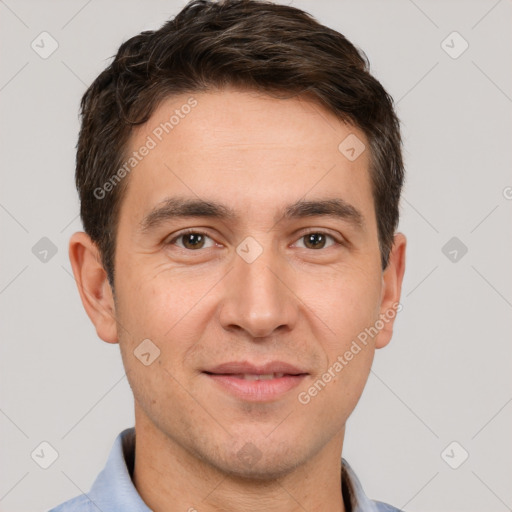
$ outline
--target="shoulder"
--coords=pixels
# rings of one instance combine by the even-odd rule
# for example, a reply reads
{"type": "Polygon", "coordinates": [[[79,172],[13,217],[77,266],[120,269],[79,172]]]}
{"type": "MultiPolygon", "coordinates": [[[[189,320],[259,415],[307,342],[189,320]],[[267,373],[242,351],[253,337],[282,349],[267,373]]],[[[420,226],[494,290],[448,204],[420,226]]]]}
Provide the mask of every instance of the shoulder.
{"type": "Polygon", "coordinates": [[[385,503],[378,501],[374,501],[373,503],[375,504],[377,512],[402,512],[401,510],[395,507],[385,503]]]}
{"type": "Polygon", "coordinates": [[[84,494],[74,497],[62,503],[48,511],[49,512],[97,512],[97,508],[93,502],[84,494]]]}

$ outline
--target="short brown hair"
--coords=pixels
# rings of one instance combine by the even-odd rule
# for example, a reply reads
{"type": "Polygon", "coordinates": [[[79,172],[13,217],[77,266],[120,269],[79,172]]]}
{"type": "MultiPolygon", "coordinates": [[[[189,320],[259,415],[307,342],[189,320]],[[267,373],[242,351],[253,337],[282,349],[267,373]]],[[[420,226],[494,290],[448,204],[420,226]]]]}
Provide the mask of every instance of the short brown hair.
{"type": "Polygon", "coordinates": [[[120,205],[129,180],[125,178],[104,197],[98,198],[95,192],[108,181],[124,161],[132,128],[146,122],[162,100],[176,94],[206,91],[231,86],[243,89],[288,95],[308,94],[343,121],[361,129],[368,139],[371,160],[370,171],[381,255],[382,269],[386,268],[399,218],[399,200],[404,177],[399,121],[394,111],[392,99],[377,80],[370,74],[368,58],[341,34],[319,23],[308,13],[290,6],[275,4],[265,0],[192,0],[173,18],[156,31],[145,31],[122,43],[113,61],[95,80],[85,93],[81,102],[82,123],[77,146],[76,183],[81,203],[80,213],[85,231],[97,245],[110,283],[113,288],[115,245],[120,205]]]}

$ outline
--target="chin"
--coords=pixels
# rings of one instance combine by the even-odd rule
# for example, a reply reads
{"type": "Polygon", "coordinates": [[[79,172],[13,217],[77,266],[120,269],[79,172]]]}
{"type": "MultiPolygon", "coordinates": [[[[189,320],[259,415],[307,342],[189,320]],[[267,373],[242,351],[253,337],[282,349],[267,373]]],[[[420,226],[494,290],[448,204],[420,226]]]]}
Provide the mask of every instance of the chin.
{"type": "Polygon", "coordinates": [[[236,478],[247,480],[271,481],[285,476],[294,470],[304,462],[294,443],[290,443],[282,441],[271,443],[272,439],[267,439],[267,443],[255,441],[256,445],[250,442],[243,443],[241,447],[234,452],[229,452],[227,446],[225,455],[216,461],[216,466],[224,473],[236,478]]]}
{"type": "Polygon", "coordinates": [[[251,466],[246,465],[237,458],[231,466],[220,468],[223,472],[233,478],[245,481],[249,480],[262,482],[272,482],[287,475],[295,469],[299,464],[295,461],[287,461],[278,456],[273,457],[269,456],[269,460],[261,460],[251,466]]]}

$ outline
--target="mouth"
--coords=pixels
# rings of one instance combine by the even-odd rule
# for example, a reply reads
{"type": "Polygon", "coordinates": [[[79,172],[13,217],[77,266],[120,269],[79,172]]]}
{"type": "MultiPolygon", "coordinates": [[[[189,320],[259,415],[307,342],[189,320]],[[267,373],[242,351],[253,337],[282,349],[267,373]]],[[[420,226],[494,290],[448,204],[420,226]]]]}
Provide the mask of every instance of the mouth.
{"type": "Polygon", "coordinates": [[[281,362],[272,362],[262,366],[258,366],[245,362],[232,362],[220,365],[210,370],[202,372],[218,389],[242,400],[256,402],[270,402],[282,398],[289,392],[300,384],[309,374],[289,364],[281,362]]]}
{"type": "Polygon", "coordinates": [[[271,373],[265,374],[254,374],[250,373],[238,374],[230,374],[228,373],[224,374],[220,374],[205,372],[206,374],[213,375],[228,376],[239,379],[246,380],[254,381],[259,380],[271,380],[281,378],[287,376],[297,376],[301,374],[271,373]]]}

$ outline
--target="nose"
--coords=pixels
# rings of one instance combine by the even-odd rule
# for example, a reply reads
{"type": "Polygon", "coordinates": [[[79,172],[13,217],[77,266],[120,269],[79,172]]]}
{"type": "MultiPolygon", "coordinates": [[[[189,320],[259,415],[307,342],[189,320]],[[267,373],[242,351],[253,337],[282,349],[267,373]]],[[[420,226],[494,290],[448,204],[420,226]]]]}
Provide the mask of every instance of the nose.
{"type": "Polygon", "coordinates": [[[278,257],[272,249],[266,247],[257,259],[249,263],[237,254],[235,256],[233,269],[228,275],[224,283],[224,295],[220,308],[219,319],[223,328],[230,331],[243,330],[253,338],[260,338],[269,337],[279,330],[285,332],[293,329],[296,324],[298,316],[298,300],[293,291],[293,278],[291,268],[283,261],[279,261],[278,257]]]}

